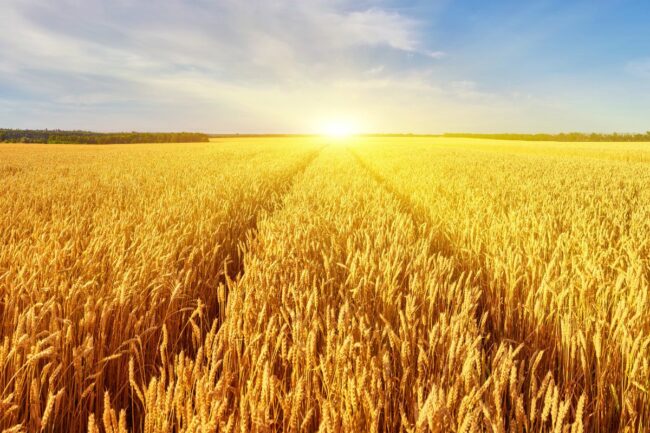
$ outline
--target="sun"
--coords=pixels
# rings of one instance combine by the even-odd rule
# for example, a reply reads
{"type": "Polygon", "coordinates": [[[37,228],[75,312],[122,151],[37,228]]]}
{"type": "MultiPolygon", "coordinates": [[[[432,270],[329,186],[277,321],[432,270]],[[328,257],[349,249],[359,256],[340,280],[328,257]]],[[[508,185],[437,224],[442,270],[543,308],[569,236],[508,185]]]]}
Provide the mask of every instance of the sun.
{"type": "Polygon", "coordinates": [[[348,120],[334,120],[325,123],[321,129],[321,134],[328,137],[332,138],[341,139],[348,138],[359,133],[358,127],[352,121],[348,120]]]}

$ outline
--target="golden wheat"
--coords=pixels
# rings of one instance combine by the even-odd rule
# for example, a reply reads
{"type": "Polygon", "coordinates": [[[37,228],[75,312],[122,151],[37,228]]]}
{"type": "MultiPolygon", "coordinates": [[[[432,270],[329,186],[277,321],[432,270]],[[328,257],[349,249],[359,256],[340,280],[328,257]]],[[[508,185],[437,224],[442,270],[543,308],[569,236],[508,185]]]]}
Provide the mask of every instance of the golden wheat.
{"type": "Polygon", "coordinates": [[[650,246],[650,168],[646,167],[650,152],[641,145],[534,144],[492,141],[357,138],[343,146],[325,146],[326,139],[238,139],[195,145],[82,146],[0,146],[0,207],[4,217],[0,227],[0,428],[5,431],[134,432],[361,432],[572,432],[647,431],[650,425],[650,327],[648,289],[650,246]]]}

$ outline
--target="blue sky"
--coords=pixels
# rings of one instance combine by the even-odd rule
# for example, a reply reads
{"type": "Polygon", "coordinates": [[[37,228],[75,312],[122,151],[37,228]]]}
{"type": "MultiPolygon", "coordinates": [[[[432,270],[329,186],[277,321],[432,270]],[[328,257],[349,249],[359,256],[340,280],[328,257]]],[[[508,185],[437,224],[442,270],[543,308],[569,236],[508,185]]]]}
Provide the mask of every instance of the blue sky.
{"type": "Polygon", "coordinates": [[[511,131],[515,132],[596,131],[645,131],[650,129],[650,2],[638,0],[547,1],[475,0],[356,0],[2,0],[0,7],[0,127],[41,128],[73,128],[100,130],[198,130],[210,132],[314,132],[330,121],[352,122],[358,130],[378,132],[511,131]]]}

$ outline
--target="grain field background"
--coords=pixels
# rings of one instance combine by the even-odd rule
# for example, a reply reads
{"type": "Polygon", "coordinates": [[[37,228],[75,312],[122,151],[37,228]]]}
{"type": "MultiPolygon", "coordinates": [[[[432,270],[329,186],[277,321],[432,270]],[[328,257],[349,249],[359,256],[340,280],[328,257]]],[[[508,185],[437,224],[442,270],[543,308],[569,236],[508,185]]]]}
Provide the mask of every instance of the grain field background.
{"type": "Polygon", "coordinates": [[[346,138],[223,138],[209,143],[93,146],[0,144],[0,432],[459,432],[648,432],[650,428],[650,149],[646,143],[545,143],[447,138],[356,137],[346,138]]]}

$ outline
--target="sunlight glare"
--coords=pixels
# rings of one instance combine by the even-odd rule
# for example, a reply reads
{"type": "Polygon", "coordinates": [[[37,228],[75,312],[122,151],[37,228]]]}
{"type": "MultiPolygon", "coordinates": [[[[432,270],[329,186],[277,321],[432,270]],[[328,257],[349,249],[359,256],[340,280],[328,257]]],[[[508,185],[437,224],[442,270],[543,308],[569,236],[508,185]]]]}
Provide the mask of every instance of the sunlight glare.
{"type": "Polygon", "coordinates": [[[357,129],[352,122],[339,120],[337,121],[332,121],[325,124],[322,129],[322,135],[332,138],[344,139],[359,133],[357,129]]]}

